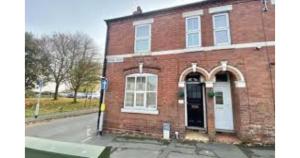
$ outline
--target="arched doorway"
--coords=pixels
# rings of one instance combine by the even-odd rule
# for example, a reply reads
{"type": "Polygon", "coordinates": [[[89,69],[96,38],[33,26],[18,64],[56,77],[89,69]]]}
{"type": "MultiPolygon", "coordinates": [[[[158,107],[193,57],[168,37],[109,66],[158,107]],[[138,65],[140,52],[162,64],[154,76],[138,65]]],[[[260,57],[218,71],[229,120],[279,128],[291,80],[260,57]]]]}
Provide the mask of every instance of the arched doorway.
{"type": "Polygon", "coordinates": [[[205,95],[204,82],[200,82],[203,81],[203,76],[198,72],[189,72],[185,77],[185,87],[186,105],[185,103],[186,109],[186,124],[187,128],[205,129],[206,128],[206,124],[205,95]]]}
{"type": "Polygon", "coordinates": [[[214,98],[213,102],[214,106],[214,123],[216,131],[227,132],[234,132],[238,129],[237,124],[240,124],[240,120],[239,114],[241,112],[237,112],[239,105],[237,90],[237,88],[245,88],[246,84],[244,76],[241,71],[237,68],[233,66],[227,64],[227,61],[222,61],[220,65],[211,70],[209,75],[210,77],[209,81],[213,83],[214,98]]]}

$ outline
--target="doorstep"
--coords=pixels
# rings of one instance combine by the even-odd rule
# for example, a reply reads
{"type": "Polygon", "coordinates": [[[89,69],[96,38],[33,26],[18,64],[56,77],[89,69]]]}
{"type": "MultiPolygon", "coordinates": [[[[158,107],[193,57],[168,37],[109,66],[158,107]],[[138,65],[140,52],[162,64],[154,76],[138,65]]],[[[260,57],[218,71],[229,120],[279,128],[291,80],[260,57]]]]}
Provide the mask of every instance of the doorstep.
{"type": "MultiPolygon", "coordinates": [[[[210,141],[209,136],[205,131],[197,130],[193,130],[187,129],[185,133],[184,141],[195,141],[199,142],[208,143],[210,141]]],[[[235,133],[216,133],[214,141],[218,143],[233,144],[240,144],[242,143],[240,139],[237,137],[235,133]]]]}
{"type": "Polygon", "coordinates": [[[191,141],[196,141],[205,143],[209,142],[209,138],[208,134],[207,134],[200,130],[186,130],[184,140],[191,141]]]}
{"type": "Polygon", "coordinates": [[[242,143],[240,139],[235,135],[237,134],[231,133],[216,133],[216,136],[215,141],[219,143],[234,144],[240,144],[242,143]]]}

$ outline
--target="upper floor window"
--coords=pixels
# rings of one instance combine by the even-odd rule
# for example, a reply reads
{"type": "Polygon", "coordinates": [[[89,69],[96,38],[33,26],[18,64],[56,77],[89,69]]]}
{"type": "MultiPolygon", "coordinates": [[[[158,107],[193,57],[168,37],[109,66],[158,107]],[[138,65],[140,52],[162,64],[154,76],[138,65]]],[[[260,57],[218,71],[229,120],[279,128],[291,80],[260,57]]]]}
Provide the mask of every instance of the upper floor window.
{"type": "Polygon", "coordinates": [[[157,75],[151,74],[147,74],[143,73],[145,74],[133,74],[126,77],[126,84],[125,93],[124,108],[134,109],[151,110],[156,110],[157,108],[157,75]]]}
{"type": "Polygon", "coordinates": [[[214,43],[216,46],[223,45],[227,45],[231,44],[230,29],[229,24],[229,20],[228,13],[221,13],[213,15],[213,23],[214,39],[214,43]]]}
{"type": "Polygon", "coordinates": [[[193,16],[191,17],[187,17],[186,20],[186,47],[188,48],[193,47],[197,47],[201,46],[201,34],[200,27],[201,29],[200,22],[200,16],[193,16]]]}
{"type": "Polygon", "coordinates": [[[145,53],[150,52],[151,42],[151,24],[143,24],[141,25],[136,25],[135,28],[135,52],[138,53],[145,53]]]}
{"type": "Polygon", "coordinates": [[[274,4],[275,4],[275,0],[271,0],[271,3],[274,4]]]}

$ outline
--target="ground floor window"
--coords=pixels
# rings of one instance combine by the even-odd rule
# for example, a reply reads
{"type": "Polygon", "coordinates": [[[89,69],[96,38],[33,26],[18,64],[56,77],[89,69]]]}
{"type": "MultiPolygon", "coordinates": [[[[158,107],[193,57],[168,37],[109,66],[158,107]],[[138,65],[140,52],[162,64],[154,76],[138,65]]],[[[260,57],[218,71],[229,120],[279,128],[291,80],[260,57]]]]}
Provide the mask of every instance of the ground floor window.
{"type": "Polygon", "coordinates": [[[144,74],[133,74],[126,76],[125,96],[124,103],[124,108],[142,109],[146,109],[153,110],[157,108],[157,76],[158,75],[142,73],[144,74]]]}

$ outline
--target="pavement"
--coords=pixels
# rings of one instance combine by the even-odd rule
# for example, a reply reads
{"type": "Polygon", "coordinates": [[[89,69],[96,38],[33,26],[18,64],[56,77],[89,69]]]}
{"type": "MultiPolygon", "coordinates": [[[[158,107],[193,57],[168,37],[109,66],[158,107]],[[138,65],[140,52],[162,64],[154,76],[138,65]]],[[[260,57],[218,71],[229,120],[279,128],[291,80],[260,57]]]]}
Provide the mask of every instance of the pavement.
{"type": "Polygon", "coordinates": [[[202,143],[194,142],[184,143],[173,140],[169,143],[166,143],[162,141],[147,139],[143,139],[123,137],[107,134],[100,136],[96,136],[96,131],[97,113],[78,116],[38,122],[26,125],[25,135],[30,136],[44,138],[61,141],[96,145],[107,146],[112,146],[111,154],[111,158],[163,158],[275,158],[275,150],[271,147],[249,147],[226,144],[214,143],[202,143]]]}

